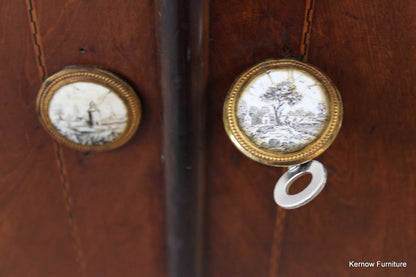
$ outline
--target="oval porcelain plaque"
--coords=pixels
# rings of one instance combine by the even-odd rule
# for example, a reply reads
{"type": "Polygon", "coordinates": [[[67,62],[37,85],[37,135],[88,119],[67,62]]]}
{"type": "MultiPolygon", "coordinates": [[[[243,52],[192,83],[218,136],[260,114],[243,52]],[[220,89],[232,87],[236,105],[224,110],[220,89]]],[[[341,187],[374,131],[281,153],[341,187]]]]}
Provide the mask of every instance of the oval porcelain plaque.
{"type": "Polygon", "coordinates": [[[316,68],[307,64],[294,60],[268,60],[251,68],[238,77],[229,92],[224,107],[224,124],[227,132],[234,144],[245,154],[249,157],[264,164],[278,166],[284,166],[301,163],[312,159],[324,151],[334,139],[340,127],[342,118],[342,108],[341,99],[338,91],[329,78],[316,68]]]}
{"type": "Polygon", "coordinates": [[[126,143],[132,136],[140,123],[141,111],[140,102],[133,89],[125,82],[110,72],[99,68],[83,66],[76,66],[67,68],[48,78],[41,87],[37,103],[37,108],[41,123],[50,134],[58,141],[70,147],[83,151],[102,151],[114,149],[126,143]]]}

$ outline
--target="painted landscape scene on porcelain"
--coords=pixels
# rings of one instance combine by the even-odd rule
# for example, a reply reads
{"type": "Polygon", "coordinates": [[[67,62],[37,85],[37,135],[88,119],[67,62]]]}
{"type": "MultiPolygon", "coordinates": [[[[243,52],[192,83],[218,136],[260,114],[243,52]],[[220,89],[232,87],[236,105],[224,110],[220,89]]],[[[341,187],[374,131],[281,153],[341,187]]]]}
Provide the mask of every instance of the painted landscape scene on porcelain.
{"type": "Polygon", "coordinates": [[[112,141],[120,136],[124,131],[127,125],[128,113],[126,106],[118,95],[114,92],[105,87],[98,84],[87,82],[76,82],[64,86],[57,90],[53,96],[49,104],[49,116],[52,123],[58,132],[70,141],[85,145],[101,145],[112,141]]]}
{"type": "Polygon", "coordinates": [[[328,98],[324,88],[315,77],[305,71],[294,69],[286,69],[282,68],[268,71],[251,80],[245,87],[239,98],[237,106],[237,117],[239,125],[248,138],[261,148],[277,152],[289,153],[302,149],[317,139],[324,130],[328,121],[328,98]]]}

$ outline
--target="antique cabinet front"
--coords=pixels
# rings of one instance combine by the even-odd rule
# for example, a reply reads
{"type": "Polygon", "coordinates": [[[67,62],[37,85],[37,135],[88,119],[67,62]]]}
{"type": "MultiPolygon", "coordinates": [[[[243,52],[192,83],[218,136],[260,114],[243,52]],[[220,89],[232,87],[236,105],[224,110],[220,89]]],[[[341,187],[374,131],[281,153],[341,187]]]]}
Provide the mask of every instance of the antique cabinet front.
{"type": "MultiPolygon", "coordinates": [[[[218,0],[166,1],[68,1],[25,0],[3,2],[0,11],[1,144],[0,149],[0,276],[101,276],[204,276],[208,277],[297,276],[416,276],[416,218],[415,214],[416,188],[414,167],[416,156],[416,117],[414,89],[416,32],[414,28],[416,7],[412,1],[340,1],[318,0],[281,1],[222,1],[218,0]],[[285,169],[256,163],[240,152],[228,137],[223,124],[223,107],[227,93],[238,76],[247,69],[267,59],[293,59],[312,64],[329,76],[342,96],[344,118],[340,131],[330,147],[318,159],[328,168],[327,186],[311,203],[297,209],[287,211],[277,206],[273,199],[273,187],[285,169]],[[36,101],[41,84],[50,76],[70,65],[85,65],[105,68],[123,78],[134,90],[143,105],[140,127],[125,145],[107,152],[78,151],[55,141],[42,127],[36,112],[36,101]],[[180,205],[177,224],[172,230],[172,209],[177,198],[180,205]],[[169,167],[177,157],[169,153],[183,153],[188,164],[169,167]],[[178,99],[169,99],[170,77],[180,92],[178,99]],[[168,27],[169,19],[178,23],[179,40],[168,27]],[[189,261],[174,256],[188,248],[189,261]],[[169,77],[169,66],[178,68],[178,75],[169,77]],[[190,144],[172,143],[182,136],[190,144]],[[189,209],[181,199],[194,199],[189,209]],[[183,211],[193,221],[180,220],[183,211]],[[180,193],[175,192],[176,184],[183,185],[180,193]],[[177,120],[168,126],[169,118],[177,120]]],[[[255,104],[247,92],[246,99],[240,99],[240,121],[251,128],[247,102],[255,104]]],[[[267,137],[258,145],[269,144],[277,149],[290,144],[267,137]]],[[[312,111],[323,123],[326,119],[322,106],[317,99],[312,111]]],[[[271,111],[262,124],[278,121],[271,111]]]]}

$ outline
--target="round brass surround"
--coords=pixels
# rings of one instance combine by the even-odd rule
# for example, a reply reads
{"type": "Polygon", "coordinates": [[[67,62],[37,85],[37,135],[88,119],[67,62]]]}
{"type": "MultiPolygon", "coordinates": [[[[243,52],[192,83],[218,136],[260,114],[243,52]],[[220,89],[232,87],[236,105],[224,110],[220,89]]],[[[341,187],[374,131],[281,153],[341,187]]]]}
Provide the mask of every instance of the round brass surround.
{"type": "MultiPolygon", "coordinates": [[[[37,99],[36,107],[38,116],[41,123],[45,130],[57,141],[71,148],[81,151],[94,151],[98,152],[111,150],[120,147],[129,141],[136,131],[140,123],[142,110],[140,101],[132,87],[114,74],[104,69],[91,66],[69,66],[53,75],[44,81],[40,89],[37,99]],[[51,113],[50,108],[51,102],[57,92],[61,93],[62,89],[71,86],[79,85],[80,84],[87,84],[85,86],[106,90],[106,94],[110,95],[110,100],[106,100],[108,106],[115,102],[121,109],[124,116],[120,122],[120,115],[116,114],[116,116],[111,108],[112,115],[107,116],[107,121],[100,124],[92,119],[90,111],[99,111],[99,104],[89,102],[90,107],[89,111],[84,109],[80,112],[77,105],[70,108],[79,113],[71,115],[71,121],[67,119],[63,124],[67,130],[75,130],[77,133],[70,136],[60,130],[59,129],[56,122],[51,119],[51,113]],[[95,136],[94,140],[90,138],[83,139],[86,143],[81,142],[76,138],[85,135],[95,136]],[[110,126],[118,125],[122,124],[115,134],[115,128],[110,126]],[[102,132],[108,136],[104,138],[99,137],[102,132]],[[108,118],[112,118],[114,122],[109,122],[108,118]]],[[[77,93],[84,94],[83,90],[77,93]]],[[[60,119],[62,122],[66,119],[60,119]]],[[[107,114],[111,113],[107,110],[107,114]]]]}
{"type": "Polygon", "coordinates": [[[282,60],[270,59],[262,62],[250,68],[244,72],[236,79],[228,93],[224,104],[223,113],[223,120],[226,132],[236,147],[244,154],[250,158],[265,165],[276,166],[286,166],[303,163],[316,157],[326,150],[335,138],[341,126],[343,113],[341,97],[337,89],[330,79],[317,68],[308,64],[291,59],[280,59],[282,60]],[[269,71],[281,69],[297,70],[313,76],[324,90],[327,98],[327,104],[328,110],[326,123],[322,130],[317,137],[307,145],[294,151],[284,152],[273,151],[260,146],[254,142],[242,129],[237,118],[237,108],[239,100],[242,94],[255,78],[269,71]]]}

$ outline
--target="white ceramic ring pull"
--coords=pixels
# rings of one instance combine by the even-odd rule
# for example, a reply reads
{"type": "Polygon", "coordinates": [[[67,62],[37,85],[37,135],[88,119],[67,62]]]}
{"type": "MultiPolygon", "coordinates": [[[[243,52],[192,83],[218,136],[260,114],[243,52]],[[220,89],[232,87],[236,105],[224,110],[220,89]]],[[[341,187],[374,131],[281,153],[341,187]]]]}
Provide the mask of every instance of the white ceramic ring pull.
{"type": "Polygon", "coordinates": [[[326,184],[327,174],[326,170],[322,164],[317,161],[313,160],[306,163],[300,165],[296,165],[289,167],[288,171],[283,174],[278,181],[274,189],[274,199],[277,204],[283,208],[288,209],[294,209],[302,206],[308,203],[314,199],[322,190],[326,184]],[[290,195],[288,192],[290,187],[296,179],[297,179],[306,173],[310,173],[312,175],[312,179],[309,185],[305,189],[300,192],[296,194],[290,195]]]}

